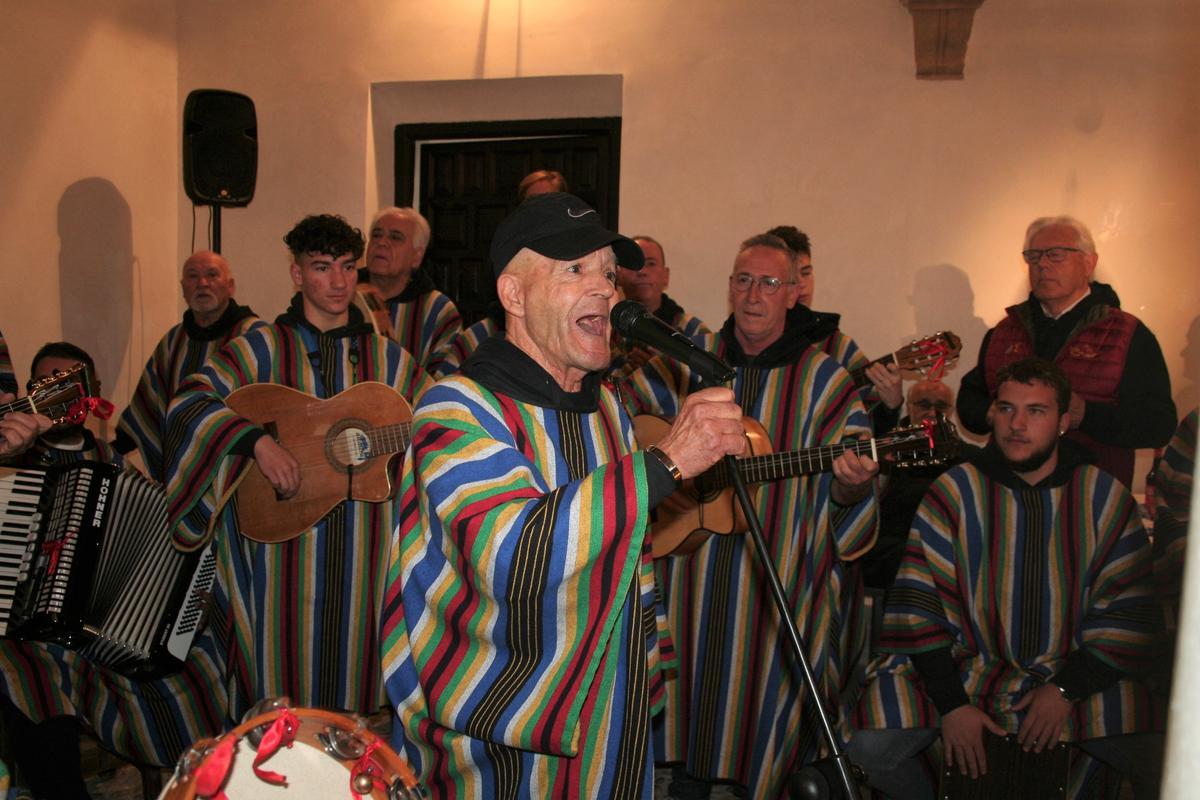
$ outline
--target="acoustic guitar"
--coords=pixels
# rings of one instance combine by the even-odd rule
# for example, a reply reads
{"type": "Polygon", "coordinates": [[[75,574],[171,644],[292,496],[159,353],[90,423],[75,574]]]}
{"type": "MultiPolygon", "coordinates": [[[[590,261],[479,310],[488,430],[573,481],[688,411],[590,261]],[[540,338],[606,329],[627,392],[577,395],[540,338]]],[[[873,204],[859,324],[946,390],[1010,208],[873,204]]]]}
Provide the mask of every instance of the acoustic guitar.
{"type": "Polygon", "coordinates": [[[949,331],[939,331],[934,334],[917,339],[893,352],[872,361],[867,365],[851,371],[851,375],[857,386],[866,386],[872,382],[866,375],[867,368],[878,363],[894,363],[903,371],[926,372],[940,362],[943,368],[955,361],[961,352],[962,345],[961,338],[949,331]]]}
{"type": "Polygon", "coordinates": [[[301,480],[297,495],[283,500],[255,465],[245,469],[236,490],[239,525],[243,535],[260,542],[276,543],[292,539],[313,526],[346,499],[380,503],[392,498],[394,492],[389,465],[392,455],[407,449],[411,431],[411,406],[394,388],[379,382],[363,382],[325,400],[291,388],[273,384],[251,384],[237,389],[225,399],[229,409],[262,427],[300,462],[301,480]]]}
{"type": "Polygon", "coordinates": [[[58,371],[32,384],[27,395],[6,404],[0,404],[0,419],[13,412],[38,413],[50,418],[54,427],[84,423],[91,406],[88,401],[94,393],[94,378],[86,364],[80,363],[65,370],[58,371]]]}
{"type": "MultiPolygon", "coordinates": [[[[936,456],[947,458],[956,452],[959,439],[954,424],[942,417],[935,422],[898,429],[879,437],[805,449],[774,453],[767,432],[756,419],[742,417],[751,456],[737,458],[737,468],[744,481],[749,485],[830,471],[834,460],[844,452],[851,451],[877,460],[891,453],[922,452],[926,461],[936,456]]],[[[701,475],[686,482],[674,495],[684,509],[676,510],[661,502],[655,510],[656,516],[652,529],[652,553],[655,558],[692,553],[713,534],[744,533],[748,528],[734,494],[730,475],[723,460],[701,475]]],[[[637,441],[643,448],[661,441],[670,429],[670,421],[654,415],[638,415],[633,421],[637,441]]]]}

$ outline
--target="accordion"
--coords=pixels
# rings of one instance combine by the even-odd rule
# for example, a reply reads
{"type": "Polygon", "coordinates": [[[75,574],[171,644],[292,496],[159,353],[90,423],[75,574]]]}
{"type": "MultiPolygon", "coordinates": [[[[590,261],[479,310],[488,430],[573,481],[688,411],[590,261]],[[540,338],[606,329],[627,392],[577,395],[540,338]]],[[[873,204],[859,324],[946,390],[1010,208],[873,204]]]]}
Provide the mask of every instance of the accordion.
{"type": "Polygon", "coordinates": [[[942,800],[1021,800],[1025,798],[1035,798],[1047,800],[1067,797],[1072,750],[1068,744],[1060,742],[1055,747],[1039,753],[1024,751],[1018,743],[1018,736],[1011,734],[1001,737],[985,732],[984,737],[987,772],[975,779],[961,774],[960,768],[943,765],[938,798],[942,800]]]}
{"type": "Polygon", "coordinates": [[[179,552],[172,544],[163,488],[135,472],[92,461],[51,468],[0,468],[0,635],[56,643],[81,653],[91,661],[136,678],[178,668],[200,628],[215,574],[215,556],[211,547],[192,553],[179,552]]]}

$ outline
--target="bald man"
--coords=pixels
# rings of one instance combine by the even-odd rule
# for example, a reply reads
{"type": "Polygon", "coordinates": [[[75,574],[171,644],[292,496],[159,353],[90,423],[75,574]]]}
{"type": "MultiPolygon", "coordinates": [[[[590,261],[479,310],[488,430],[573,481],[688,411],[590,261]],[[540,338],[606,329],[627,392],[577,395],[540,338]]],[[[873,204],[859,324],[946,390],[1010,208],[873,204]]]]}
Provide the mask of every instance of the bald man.
{"type": "Polygon", "coordinates": [[[171,328],[159,343],[146,365],[129,406],[120,417],[115,448],[124,454],[136,449],[140,452],[149,476],[161,482],[163,478],[163,436],[168,406],[183,378],[197,370],[228,341],[264,324],[250,309],[234,302],[235,281],[229,262],[218,253],[202,250],[193,254],[184,262],[181,278],[181,288],[187,307],[182,322],[171,328]]]}
{"type": "MultiPolygon", "coordinates": [[[[875,545],[860,561],[866,586],[886,590],[893,583],[903,555],[910,528],[918,507],[932,481],[951,466],[962,461],[958,454],[952,454],[940,463],[915,466],[893,466],[882,483],[879,505],[880,526],[875,545]]],[[[912,384],[908,391],[906,405],[908,415],[900,420],[899,426],[919,425],[926,420],[934,420],[939,413],[946,417],[953,412],[955,398],[953,390],[939,380],[921,380],[912,384]]]]}
{"type": "Polygon", "coordinates": [[[939,380],[923,380],[913,383],[909,390],[907,398],[907,420],[901,420],[901,425],[916,425],[928,420],[936,419],[937,414],[948,415],[952,413],[954,405],[954,394],[951,388],[939,380]]]}

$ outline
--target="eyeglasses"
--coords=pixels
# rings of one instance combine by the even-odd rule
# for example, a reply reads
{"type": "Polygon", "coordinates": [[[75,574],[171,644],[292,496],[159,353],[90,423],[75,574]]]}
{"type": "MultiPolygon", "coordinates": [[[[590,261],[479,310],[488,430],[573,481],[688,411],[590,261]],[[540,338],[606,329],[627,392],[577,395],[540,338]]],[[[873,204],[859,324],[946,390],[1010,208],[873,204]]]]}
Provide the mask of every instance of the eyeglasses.
{"type": "Polygon", "coordinates": [[[951,408],[950,404],[943,401],[935,401],[927,399],[919,399],[909,404],[925,411],[935,410],[942,413],[946,412],[951,408]]]}
{"type": "Polygon", "coordinates": [[[783,281],[773,276],[761,276],[757,278],[747,273],[739,273],[730,277],[730,282],[733,289],[740,293],[748,292],[753,285],[757,283],[762,293],[766,295],[774,295],[782,285],[794,285],[797,281],[783,281]]]}
{"type": "Polygon", "coordinates": [[[1038,264],[1044,255],[1051,263],[1061,263],[1068,257],[1068,253],[1075,252],[1075,253],[1084,252],[1080,249],[1071,247],[1053,247],[1044,249],[1027,249],[1022,252],[1022,256],[1025,262],[1032,266],[1038,264]]]}

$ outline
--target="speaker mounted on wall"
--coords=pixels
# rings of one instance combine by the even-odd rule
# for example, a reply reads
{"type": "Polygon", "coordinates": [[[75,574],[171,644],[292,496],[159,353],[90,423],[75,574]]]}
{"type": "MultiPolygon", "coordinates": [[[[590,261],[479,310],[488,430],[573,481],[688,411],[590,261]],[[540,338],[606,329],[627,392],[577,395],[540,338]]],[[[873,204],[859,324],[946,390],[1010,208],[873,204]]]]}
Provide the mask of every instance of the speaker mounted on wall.
{"type": "Polygon", "coordinates": [[[211,89],[198,89],[189,93],[185,103],[183,126],[183,174],[185,191],[195,204],[221,206],[245,206],[252,200],[256,182],[258,147],[257,121],[254,103],[248,96],[231,91],[211,89]]]}

